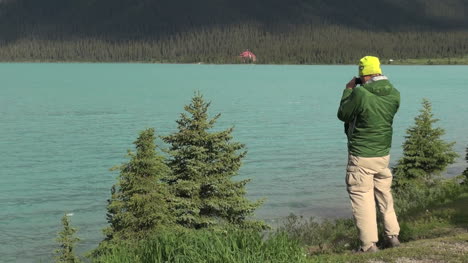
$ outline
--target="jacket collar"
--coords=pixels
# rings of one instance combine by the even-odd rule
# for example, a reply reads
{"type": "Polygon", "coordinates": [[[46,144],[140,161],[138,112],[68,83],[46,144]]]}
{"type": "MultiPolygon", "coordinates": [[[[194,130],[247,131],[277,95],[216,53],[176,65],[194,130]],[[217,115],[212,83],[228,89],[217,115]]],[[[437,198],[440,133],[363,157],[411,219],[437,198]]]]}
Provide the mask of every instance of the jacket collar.
{"type": "Polygon", "coordinates": [[[380,80],[388,80],[388,78],[387,77],[383,75],[378,75],[380,76],[375,76],[368,80],[365,84],[369,84],[380,80]]]}

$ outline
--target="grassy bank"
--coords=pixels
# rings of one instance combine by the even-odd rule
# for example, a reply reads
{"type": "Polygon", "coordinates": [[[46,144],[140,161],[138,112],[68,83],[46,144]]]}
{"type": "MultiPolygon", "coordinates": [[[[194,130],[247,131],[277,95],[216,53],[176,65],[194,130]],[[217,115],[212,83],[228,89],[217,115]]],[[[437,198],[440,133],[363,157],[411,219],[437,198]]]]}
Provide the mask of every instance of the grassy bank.
{"type": "Polygon", "coordinates": [[[375,263],[379,262],[398,262],[403,263],[408,262],[467,262],[468,254],[468,194],[466,193],[459,198],[450,202],[430,208],[408,217],[402,224],[402,238],[413,241],[404,242],[401,247],[392,249],[386,249],[374,254],[355,254],[351,252],[347,252],[338,254],[327,254],[313,255],[309,258],[311,262],[371,262],[375,263]]]}
{"type": "Polygon", "coordinates": [[[170,231],[142,243],[135,247],[119,246],[100,258],[98,262],[228,262],[236,263],[243,262],[372,262],[463,262],[468,255],[468,193],[466,192],[453,200],[445,200],[436,205],[416,211],[405,216],[401,221],[401,238],[404,242],[401,247],[393,249],[386,249],[374,254],[354,254],[351,249],[358,245],[356,232],[351,219],[342,219],[335,221],[308,223],[308,228],[289,227],[265,236],[256,232],[240,230],[195,230],[178,232],[170,231]],[[322,245],[307,246],[306,243],[322,245]],[[296,234],[288,232],[296,230],[296,234]],[[314,238],[314,240],[305,237],[314,238]]]}
{"type": "Polygon", "coordinates": [[[291,240],[285,233],[276,233],[265,239],[263,235],[258,232],[245,230],[232,229],[219,231],[213,230],[175,230],[161,232],[152,239],[144,242],[135,247],[122,246],[114,247],[109,253],[98,259],[98,262],[112,263],[165,262],[190,263],[195,262],[257,262],[307,262],[307,256],[299,245],[297,241],[291,240]]]}
{"type": "Polygon", "coordinates": [[[347,262],[358,262],[381,263],[395,262],[402,263],[411,263],[428,262],[432,263],[439,262],[467,262],[466,259],[468,256],[468,233],[460,233],[453,235],[415,241],[403,244],[402,246],[397,248],[384,250],[374,254],[356,254],[348,253],[340,254],[315,256],[311,258],[309,262],[328,262],[332,263],[347,262]]]}

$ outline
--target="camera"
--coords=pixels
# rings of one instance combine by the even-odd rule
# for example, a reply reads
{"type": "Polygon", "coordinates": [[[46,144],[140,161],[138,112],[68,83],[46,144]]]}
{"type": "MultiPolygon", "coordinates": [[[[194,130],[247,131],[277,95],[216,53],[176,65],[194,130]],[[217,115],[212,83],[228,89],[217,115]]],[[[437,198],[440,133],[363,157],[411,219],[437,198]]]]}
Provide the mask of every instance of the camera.
{"type": "Polygon", "coordinates": [[[355,79],[355,84],[358,85],[362,85],[362,81],[361,78],[357,77],[355,79]]]}

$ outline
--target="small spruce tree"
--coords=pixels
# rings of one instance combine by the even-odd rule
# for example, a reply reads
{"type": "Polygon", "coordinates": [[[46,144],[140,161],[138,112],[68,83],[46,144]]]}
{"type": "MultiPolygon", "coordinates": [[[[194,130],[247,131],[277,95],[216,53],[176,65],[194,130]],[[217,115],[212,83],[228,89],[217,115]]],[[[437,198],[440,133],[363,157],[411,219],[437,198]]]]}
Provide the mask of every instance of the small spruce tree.
{"type": "Polygon", "coordinates": [[[163,181],[171,172],[165,163],[163,156],[157,154],[156,150],[154,129],[150,128],[141,132],[138,138],[134,143],[136,147],[136,153],[129,152],[130,161],[118,167],[120,173],[117,184],[112,187],[111,192],[111,198],[108,202],[108,208],[107,218],[110,225],[104,232],[106,236],[104,243],[111,241],[140,240],[157,231],[158,227],[165,226],[172,224],[174,220],[168,208],[172,199],[167,186],[163,181]]]}
{"type": "Polygon", "coordinates": [[[185,227],[197,229],[207,227],[218,226],[225,223],[239,227],[261,229],[266,227],[263,222],[250,220],[247,218],[261,205],[262,201],[250,202],[245,196],[246,192],[245,187],[249,180],[233,181],[232,177],[238,173],[242,160],[246,154],[243,144],[231,141],[233,128],[218,132],[210,131],[220,116],[219,114],[210,119],[207,113],[210,103],[205,102],[203,96],[197,91],[190,104],[185,106],[186,113],[182,113],[180,118],[177,122],[178,126],[178,131],[168,136],[163,137],[164,141],[170,145],[169,153],[173,156],[169,163],[174,175],[167,181],[178,199],[175,207],[177,223],[185,227]]]}
{"type": "Polygon", "coordinates": [[[75,255],[74,251],[75,245],[80,239],[75,237],[76,229],[72,227],[68,216],[65,214],[61,220],[63,227],[62,231],[59,232],[56,241],[60,244],[60,248],[55,251],[56,255],[55,262],[60,263],[76,263],[80,262],[79,258],[75,255]]]}
{"type": "Polygon", "coordinates": [[[427,99],[423,99],[422,103],[423,107],[420,111],[420,115],[415,117],[415,125],[411,127],[407,130],[406,140],[403,144],[403,157],[399,160],[397,165],[394,170],[396,182],[396,186],[404,184],[408,181],[413,181],[428,182],[434,179],[438,175],[450,164],[454,163],[455,158],[458,156],[452,149],[455,142],[448,143],[440,138],[446,132],[441,128],[434,128],[433,124],[439,120],[433,118],[431,103],[427,99]]]}

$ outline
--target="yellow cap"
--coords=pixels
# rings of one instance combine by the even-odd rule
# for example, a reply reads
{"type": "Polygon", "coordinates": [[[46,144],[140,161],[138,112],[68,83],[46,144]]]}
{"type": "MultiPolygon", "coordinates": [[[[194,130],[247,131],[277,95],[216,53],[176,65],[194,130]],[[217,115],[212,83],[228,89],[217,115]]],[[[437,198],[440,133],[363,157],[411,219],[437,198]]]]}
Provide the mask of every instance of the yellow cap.
{"type": "Polygon", "coordinates": [[[382,74],[382,71],[380,67],[380,62],[378,58],[373,56],[365,56],[360,60],[359,65],[359,76],[371,75],[376,74],[382,74]]]}

